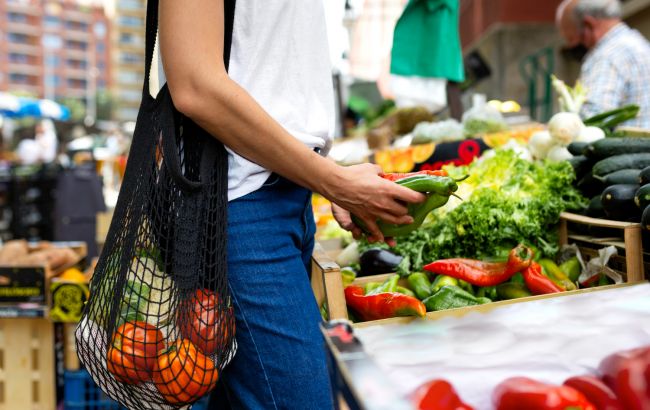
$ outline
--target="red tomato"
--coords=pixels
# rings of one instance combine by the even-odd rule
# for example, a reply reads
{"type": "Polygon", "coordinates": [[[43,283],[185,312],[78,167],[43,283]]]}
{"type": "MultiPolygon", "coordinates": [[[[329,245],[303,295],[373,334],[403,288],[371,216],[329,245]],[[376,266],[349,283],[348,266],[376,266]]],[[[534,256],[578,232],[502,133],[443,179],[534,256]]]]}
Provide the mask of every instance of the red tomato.
{"type": "Polygon", "coordinates": [[[107,368],[119,381],[130,384],[135,384],[149,380],[159,351],[164,349],[163,335],[159,329],[147,323],[135,321],[136,322],[127,322],[120,326],[113,335],[112,342],[107,354],[107,368]]]}
{"type": "Polygon", "coordinates": [[[232,307],[227,314],[225,311],[218,312],[219,306],[218,296],[215,292],[204,289],[198,289],[191,298],[183,302],[179,311],[178,323],[182,337],[190,340],[200,350],[207,355],[212,355],[220,348],[225,348],[225,343],[229,336],[227,331],[231,326],[234,330],[234,324],[232,312],[232,307]]]}

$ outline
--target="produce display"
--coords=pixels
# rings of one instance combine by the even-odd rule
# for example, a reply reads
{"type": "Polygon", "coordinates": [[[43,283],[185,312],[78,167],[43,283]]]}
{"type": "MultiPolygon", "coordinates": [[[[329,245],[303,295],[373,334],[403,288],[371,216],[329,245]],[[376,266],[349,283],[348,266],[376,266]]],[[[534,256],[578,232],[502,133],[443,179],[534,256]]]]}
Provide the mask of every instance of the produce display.
{"type": "MultiPolygon", "coordinates": [[[[633,410],[642,410],[650,408],[650,346],[612,354],[602,360],[598,369],[598,375],[592,374],[570,377],[561,385],[548,384],[526,377],[511,377],[498,384],[492,393],[492,403],[495,410],[633,410]]],[[[447,380],[437,379],[423,384],[412,393],[410,399],[417,410],[473,410],[472,406],[465,404],[453,386],[447,380]]]]}
{"type": "MultiPolygon", "coordinates": [[[[566,162],[548,162],[534,163],[521,159],[512,150],[495,150],[492,155],[487,155],[466,167],[445,167],[451,177],[470,176],[460,183],[456,194],[464,200],[453,200],[445,207],[433,212],[431,222],[425,221],[421,228],[398,240],[393,252],[405,258],[397,271],[404,276],[411,272],[420,271],[425,264],[439,259],[462,257],[481,259],[506,256],[509,251],[520,242],[537,249],[538,253],[554,257],[558,250],[558,240],[555,228],[561,212],[568,210],[578,210],[586,207],[587,202],[572,185],[575,178],[573,168],[566,162]]],[[[360,252],[376,246],[360,241],[360,252]]]]}

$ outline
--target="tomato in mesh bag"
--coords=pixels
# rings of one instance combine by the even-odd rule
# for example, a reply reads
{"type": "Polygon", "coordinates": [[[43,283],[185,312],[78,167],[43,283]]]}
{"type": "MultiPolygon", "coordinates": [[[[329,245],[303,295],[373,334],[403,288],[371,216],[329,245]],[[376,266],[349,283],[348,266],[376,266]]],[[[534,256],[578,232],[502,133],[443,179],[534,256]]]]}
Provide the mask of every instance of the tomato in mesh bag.
{"type": "Polygon", "coordinates": [[[119,381],[130,384],[137,384],[151,379],[152,373],[159,351],[164,349],[164,339],[160,330],[147,323],[136,321],[123,323],[115,332],[107,355],[107,368],[119,381]]]}
{"type": "Polygon", "coordinates": [[[186,339],[177,341],[166,350],[160,352],[155,363],[153,371],[153,380],[156,387],[168,403],[175,404],[184,404],[189,403],[204,395],[214,388],[219,378],[219,373],[213,361],[196,348],[192,342],[186,339]]]}

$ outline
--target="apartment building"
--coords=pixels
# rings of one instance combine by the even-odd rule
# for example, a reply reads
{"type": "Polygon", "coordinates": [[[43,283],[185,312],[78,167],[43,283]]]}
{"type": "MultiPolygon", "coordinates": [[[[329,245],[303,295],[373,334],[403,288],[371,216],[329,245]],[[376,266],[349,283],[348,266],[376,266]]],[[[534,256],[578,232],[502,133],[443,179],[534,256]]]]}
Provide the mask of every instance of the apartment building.
{"type": "Polygon", "coordinates": [[[132,121],[136,119],[141,97],[144,72],[146,5],[146,0],[115,0],[114,4],[113,29],[112,38],[113,48],[112,63],[114,68],[113,87],[117,108],[116,119],[122,121],[132,121]]]}
{"type": "Polygon", "coordinates": [[[28,93],[42,98],[59,99],[66,97],[76,98],[83,102],[94,101],[97,91],[110,89],[112,84],[110,28],[110,24],[103,7],[96,5],[85,5],[73,0],[0,0],[0,84],[0,90],[5,91],[28,93]]]}

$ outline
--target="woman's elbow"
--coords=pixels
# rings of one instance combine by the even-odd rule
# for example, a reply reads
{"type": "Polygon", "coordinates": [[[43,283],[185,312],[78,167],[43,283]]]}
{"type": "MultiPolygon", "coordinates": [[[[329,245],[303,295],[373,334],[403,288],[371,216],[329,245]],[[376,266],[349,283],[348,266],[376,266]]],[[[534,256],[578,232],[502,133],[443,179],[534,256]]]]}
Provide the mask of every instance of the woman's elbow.
{"type": "Polygon", "coordinates": [[[215,82],[205,78],[188,75],[182,79],[178,79],[174,81],[169,81],[169,90],[175,107],[179,112],[188,117],[194,119],[201,118],[206,109],[211,112],[214,112],[213,105],[219,102],[219,97],[218,88],[214,87],[215,82]]]}

